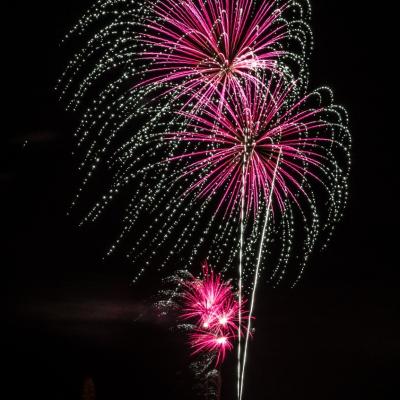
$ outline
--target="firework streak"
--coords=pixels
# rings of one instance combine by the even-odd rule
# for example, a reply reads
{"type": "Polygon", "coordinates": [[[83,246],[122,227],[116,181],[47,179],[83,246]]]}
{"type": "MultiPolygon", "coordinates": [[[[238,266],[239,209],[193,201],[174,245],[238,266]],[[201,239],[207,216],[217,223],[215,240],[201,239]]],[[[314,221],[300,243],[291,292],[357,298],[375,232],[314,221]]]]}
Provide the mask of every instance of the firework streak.
{"type": "MultiPolygon", "coordinates": [[[[162,254],[164,260],[156,269],[167,272],[170,265],[177,269],[196,264],[199,257],[206,257],[212,265],[224,265],[222,273],[227,276],[238,268],[238,300],[229,304],[229,312],[236,311],[237,317],[228,316],[226,331],[218,331],[220,314],[197,313],[186,303],[185,313],[207,329],[193,334],[191,342],[195,352],[218,351],[220,363],[236,338],[238,342],[237,388],[239,400],[243,397],[245,369],[258,284],[261,274],[274,286],[286,279],[296,285],[314,248],[325,246],[342,214],[347,201],[351,141],[346,111],[333,103],[332,91],[325,87],[309,92],[307,63],[312,41],[309,25],[310,11],[308,1],[248,0],[167,0],[160,1],[102,0],[94,4],[68,36],[88,38],[85,45],[74,55],[59,83],[60,95],[69,99],[68,107],[83,114],[77,131],[78,149],[83,149],[81,168],[84,182],[73,205],[88,186],[94,171],[110,169],[109,182],[100,200],[89,210],[83,222],[95,221],[120,193],[131,193],[120,235],[107,253],[112,254],[118,246],[129,246],[128,256],[137,267],[135,280],[155,266],[155,256],[162,254]],[[242,315],[244,293],[250,298],[250,315],[242,315]]],[[[202,285],[196,280],[185,286],[188,297],[205,295],[208,284],[228,288],[212,273],[205,273],[203,293],[196,291],[202,285]]]]}

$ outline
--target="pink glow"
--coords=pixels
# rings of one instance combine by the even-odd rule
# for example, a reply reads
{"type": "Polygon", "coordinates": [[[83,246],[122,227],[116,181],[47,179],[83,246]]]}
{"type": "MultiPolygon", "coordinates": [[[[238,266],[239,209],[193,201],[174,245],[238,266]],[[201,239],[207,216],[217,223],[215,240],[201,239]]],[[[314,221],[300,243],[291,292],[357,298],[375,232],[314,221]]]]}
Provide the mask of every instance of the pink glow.
{"type": "MultiPolygon", "coordinates": [[[[213,273],[215,272],[205,264],[203,268],[203,278],[195,279],[183,282],[183,305],[180,318],[192,321],[196,326],[196,331],[190,337],[190,343],[194,353],[203,352],[217,352],[217,364],[223,361],[227,352],[233,348],[232,342],[237,338],[238,326],[239,302],[230,283],[221,281],[221,275],[213,273]]],[[[241,301],[241,322],[244,324],[247,320],[247,315],[243,307],[244,301],[241,301]]],[[[242,331],[246,330],[243,326],[242,331]]]]}
{"type": "Polygon", "coordinates": [[[178,89],[178,98],[185,96],[185,106],[193,103],[200,108],[215,96],[217,90],[222,97],[241,86],[240,80],[257,80],[254,71],[265,71],[278,72],[277,59],[285,53],[276,46],[287,36],[287,26],[279,20],[285,7],[277,8],[275,1],[261,0],[254,13],[253,2],[245,0],[215,0],[206,2],[202,0],[163,0],[152,5],[155,18],[147,19],[145,26],[148,32],[140,34],[139,41],[149,49],[140,54],[140,58],[151,62],[148,72],[150,77],[141,82],[139,86],[154,84],[172,84],[173,88],[165,90],[164,94],[178,89]]]}

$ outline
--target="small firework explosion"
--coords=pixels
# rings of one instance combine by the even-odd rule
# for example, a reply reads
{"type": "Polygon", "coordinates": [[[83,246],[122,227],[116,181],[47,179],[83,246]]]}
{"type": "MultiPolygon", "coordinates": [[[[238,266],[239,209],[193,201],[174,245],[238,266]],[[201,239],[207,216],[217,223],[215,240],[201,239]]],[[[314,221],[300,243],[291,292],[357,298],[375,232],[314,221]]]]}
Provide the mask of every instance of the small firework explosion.
{"type": "Polygon", "coordinates": [[[177,326],[185,328],[188,333],[189,343],[193,351],[193,355],[198,354],[209,355],[214,359],[217,366],[223,362],[227,353],[233,349],[233,343],[238,339],[238,332],[245,333],[245,324],[247,320],[247,313],[244,300],[238,298],[230,282],[224,281],[220,274],[215,274],[206,262],[203,267],[202,277],[196,278],[186,271],[173,276],[173,280],[177,287],[172,291],[161,292],[168,300],[157,303],[159,309],[173,309],[177,314],[177,326]]]}
{"type": "Polygon", "coordinates": [[[226,353],[234,348],[232,342],[237,338],[237,332],[244,332],[244,327],[240,325],[245,322],[247,314],[244,309],[245,302],[241,299],[237,299],[232,286],[229,282],[224,282],[219,274],[215,274],[212,268],[211,269],[206,263],[203,267],[203,276],[200,278],[195,278],[188,280],[182,281],[182,308],[180,314],[180,318],[191,321],[196,327],[195,331],[190,335],[190,342],[195,354],[201,352],[216,352],[217,356],[217,366],[225,359],[226,353]]]}
{"type": "Polygon", "coordinates": [[[196,326],[214,333],[221,337],[221,344],[224,344],[228,336],[234,335],[238,329],[238,324],[239,304],[233,294],[233,289],[230,283],[222,282],[220,274],[216,275],[213,270],[208,268],[206,263],[203,268],[203,275],[202,279],[194,279],[183,283],[184,290],[183,295],[184,300],[181,318],[196,321],[196,326]]]}
{"type": "Polygon", "coordinates": [[[191,334],[190,337],[190,344],[194,351],[193,354],[204,352],[215,352],[217,355],[216,364],[217,366],[225,359],[227,351],[231,351],[233,348],[232,339],[234,338],[216,334],[205,330],[200,332],[191,334]]]}

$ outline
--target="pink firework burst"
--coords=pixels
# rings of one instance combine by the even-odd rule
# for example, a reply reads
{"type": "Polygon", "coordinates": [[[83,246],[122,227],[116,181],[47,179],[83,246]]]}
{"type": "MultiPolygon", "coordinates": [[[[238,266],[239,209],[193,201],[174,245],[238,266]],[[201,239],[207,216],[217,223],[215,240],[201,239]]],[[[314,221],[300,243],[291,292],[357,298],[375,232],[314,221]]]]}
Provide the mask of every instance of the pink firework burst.
{"type": "Polygon", "coordinates": [[[223,361],[227,352],[233,348],[232,342],[238,337],[238,331],[244,332],[245,328],[241,325],[247,321],[247,313],[244,309],[245,302],[237,298],[230,283],[222,281],[220,274],[216,274],[206,263],[203,268],[203,278],[196,278],[183,282],[183,291],[182,295],[183,301],[180,317],[185,320],[191,320],[196,327],[195,332],[190,335],[190,343],[195,353],[204,352],[217,352],[217,364],[223,361]]]}
{"type": "Polygon", "coordinates": [[[210,331],[207,331],[203,331],[197,332],[190,335],[190,343],[193,350],[193,354],[201,353],[205,352],[209,353],[211,352],[215,352],[217,356],[216,365],[220,365],[224,360],[228,351],[232,351],[233,347],[232,341],[235,337],[231,337],[220,334],[219,335],[210,331]]]}
{"type": "Polygon", "coordinates": [[[343,145],[333,137],[335,129],[341,126],[339,122],[329,122],[327,115],[335,112],[334,107],[324,107],[320,105],[321,93],[317,91],[298,100],[293,100],[292,94],[296,84],[287,85],[280,79],[257,82],[247,82],[242,89],[234,90],[231,96],[224,98],[218,104],[209,102],[201,113],[179,112],[189,121],[186,130],[168,133],[165,137],[176,143],[183,142],[185,146],[181,154],[169,158],[169,162],[182,160],[187,161],[180,178],[190,176],[192,180],[187,192],[196,192],[198,197],[208,197],[220,192],[221,197],[217,208],[224,207],[228,213],[235,208],[244,192],[247,212],[252,210],[256,213],[261,202],[268,203],[270,193],[281,211],[284,211],[287,199],[295,203],[300,207],[299,196],[303,196],[311,202],[311,193],[307,191],[310,179],[321,183],[329,190],[328,180],[332,178],[337,162],[332,148],[343,145]],[[310,106],[314,99],[319,103],[315,106],[310,106]]]}
{"type": "Polygon", "coordinates": [[[217,274],[205,264],[203,268],[203,279],[195,279],[184,283],[185,290],[183,295],[184,301],[182,312],[182,318],[194,320],[200,328],[213,331],[219,333],[226,333],[228,330],[232,336],[238,331],[238,325],[239,303],[235,298],[231,284],[227,282],[222,281],[220,274],[217,274]]]}
{"type": "Polygon", "coordinates": [[[278,6],[276,0],[263,0],[257,3],[245,0],[183,0],[178,2],[171,0],[153,3],[152,10],[153,17],[146,18],[144,24],[146,32],[139,34],[139,42],[146,48],[138,57],[151,63],[147,71],[149,77],[136,85],[140,87],[154,84],[159,86],[167,84],[173,87],[164,91],[177,93],[177,98],[186,97],[184,107],[189,105],[202,106],[217,94],[223,98],[234,89],[240,87],[243,80],[256,81],[256,72],[265,71],[282,73],[278,61],[285,53],[278,45],[288,36],[288,26],[280,17],[288,5],[278,6]]]}

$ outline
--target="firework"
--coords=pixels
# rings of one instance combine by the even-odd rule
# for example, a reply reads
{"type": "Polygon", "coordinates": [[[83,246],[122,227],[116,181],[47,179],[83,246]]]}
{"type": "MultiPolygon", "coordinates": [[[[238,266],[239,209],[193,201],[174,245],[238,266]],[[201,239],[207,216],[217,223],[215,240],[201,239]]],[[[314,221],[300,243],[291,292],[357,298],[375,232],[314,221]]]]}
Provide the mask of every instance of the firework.
{"type": "Polygon", "coordinates": [[[214,333],[206,331],[201,331],[190,335],[190,344],[193,349],[193,354],[201,352],[214,352],[217,354],[216,359],[216,363],[217,367],[225,359],[227,351],[233,350],[232,337],[222,335],[218,335],[214,333]]]}
{"type": "MultiPolygon", "coordinates": [[[[270,0],[249,1],[245,0],[155,0],[98,0],[86,13],[68,35],[67,39],[88,38],[80,50],[75,53],[60,80],[58,87],[61,98],[68,100],[68,109],[80,111],[81,121],[76,133],[79,148],[84,152],[81,165],[84,176],[84,185],[103,162],[107,162],[124,130],[129,128],[136,131],[137,119],[149,121],[148,130],[176,109],[196,109],[208,102],[218,100],[216,94],[229,94],[231,90],[240,87],[243,80],[257,81],[260,73],[277,73],[288,78],[301,76],[302,82],[306,83],[308,74],[306,66],[312,40],[308,23],[310,12],[307,0],[292,1],[270,0]]],[[[138,141],[145,140],[139,132],[135,132],[138,141]]]]}
{"type": "MultiPolygon", "coordinates": [[[[190,280],[183,283],[184,290],[183,295],[183,305],[181,314],[181,318],[196,321],[196,325],[201,329],[212,334],[216,339],[216,344],[224,345],[229,342],[229,338],[234,337],[238,329],[238,320],[239,310],[241,315],[246,315],[243,311],[244,301],[239,302],[233,295],[233,288],[231,284],[227,282],[223,282],[221,276],[217,274],[205,264],[203,268],[203,278],[190,280]]],[[[198,335],[194,337],[198,339],[200,338],[198,335]]],[[[196,344],[199,341],[195,340],[196,344]]]]}
{"type": "MultiPolygon", "coordinates": [[[[267,227],[268,239],[262,249],[262,257],[267,256],[273,237],[280,237],[274,248],[275,258],[266,278],[277,285],[285,277],[295,235],[303,233],[303,258],[296,260],[300,277],[321,230],[325,231],[327,239],[340,218],[347,200],[347,183],[350,165],[349,158],[350,140],[345,109],[332,104],[332,93],[325,87],[298,99],[292,96],[296,83],[288,83],[278,77],[277,79],[245,84],[242,91],[233,92],[222,104],[210,102],[201,113],[178,111],[174,127],[160,123],[151,130],[146,124],[138,137],[132,137],[116,151],[112,161],[116,172],[110,186],[88,215],[85,221],[94,221],[119,193],[134,187],[120,237],[110,249],[109,255],[125,241],[129,233],[135,230],[134,239],[128,257],[139,266],[137,278],[151,267],[153,258],[158,253],[165,252],[164,262],[158,266],[159,271],[171,263],[179,268],[196,261],[199,255],[207,257],[213,265],[224,264],[224,272],[235,266],[239,250],[234,244],[241,235],[241,221],[245,220],[244,227],[246,238],[241,259],[246,259],[243,269],[244,287],[251,289],[254,267],[258,258],[260,238],[275,170],[277,170],[276,181],[272,192],[273,224],[267,227]],[[240,216],[241,200],[244,200],[244,216],[240,216]],[[153,222],[144,226],[142,216],[153,222]],[[296,220],[302,221],[298,230],[294,229],[296,220]]],[[[266,269],[263,262],[260,270],[266,269]]]]}
{"type": "Polygon", "coordinates": [[[301,251],[295,260],[299,270],[291,278],[296,285],[322,230],[329,238],[342,213],[347,200],[347,184],[350,166],[350,137],[345,109],[334,105],[331,91],[327,87],[308,93],[307,59],[311,43],[308,0],[282,2],[278,0],[165,0],[159,1],[99,0],[69,34],[87,36],[91,26],[99,29],[73,58],[60,81],[61,96],[70,96],[69,108],[84,112],[77,133],[79,147],[87,147],[81,166],[85,176],[81,193],[92,175],[105,162],[114,172],[110,186],[84,220],[94,222],[121,191],[134,187],[123,225],[122,234],[110,249],[109,255],[135,230],[136,235],[128,256],[139,268],[135,281],[152,265],[156,254],[164,253],[164,262],[156,267],[160,271],[168,265],[193,264],[198,257],[206,255],[214,265],[224,263],[224,273],[239,263],[237,297],[233,297],[232,287],[211,271],[206,270],[202,279],[189,279],[181,282],[183,300],[180,318],[189,322],[193,328],[189,338],[194,353],[215,353],[218,365],[232,348],[234,339],[238,341],[238,398],[242,399],[249,336],[260,274],[268,269],[267,280],[276,285],[285,278],[295,242],[301,251]],[[243,313],[243,292],[250,293],[250,313],[243,313]],[[135,129],[126,140],[121,134],[125,128],[134,124],[135,129]],[[243,356],[241,338],[245,335],[243,356]],[[303,232],[301,241],[296,235],[303,232]]]}
{"type": "MultiPolygon", "coordinates": [[[[288,58],[298,62],[303,66],[305,55],[297,57],[286,50],[282,50],[292,34],[292,26],[283,16],[289,4],[279,5],[277,1],[266,0],[255,2],[244,0],[217,0],[213,1],[195,0],[187,0],[181,1],[168,0],[155,3],[151,10],[153,17],[144,21],[145,31],[139,35],[139,43],[144,47],[140,55],[142,59],[150,62],[147,73],[150,77],[139,82],[138,86],[170,84],[171,88],[166,92],[176,92],[178,99],[183,99],[185,107],[191,104],[201,107],[215,97],[216,92],[224,99],[225,94],[241,87],[242,80],[257,81],[257,72],[268,71],[275,73],[290,74],[288,58]]],[[[305,28],[301,38],[303,43],[307,32],[305,28]]]]}
{"type": "Polygon", "coordinates": [[[246,303],[243,299],[239,300],[231,283],[223,280],[220,274],[215,274],[206,262],[203,267],[202,277],[196,278],[190,275],[179,279],[179,288],[175,292],[172,297],[176,299],[177,304],[178,318],[190,325],[189,342],[194,354],[202,353],[215,354],[217,366],[223,362],[227,352],[233,350],[233,342],[238,339],[237,335],[239,323],[243,324],[241,331],[245,332],[245,323],[247,319],[247,312],[244,307],[246,303]],[[238,318],[240,314],[240,323],[238,318]]]}
{"type": "MultiPolygon", "coordinates": [[[[310,96],[305,97],[291,104],[288,100],[293,90],[294,84],[285,87],[282,81],[275,82],[271,79],[263,89],[264,84],[246,84],[243,90],[233,92],[229,100],[221,100],[223,115],[219,111],[220,105],[210,103],[201,115],[186,113],[182,113],[189,121],[189,131],[174,132],[167,135],[172,140],[194,144],[195,151],[172,157],[170,161],[181,159],[190,160],[183,175],[199,176],[187,190],[197,192],[199,197],[213,196],[217,191],[221,193],[218,208],[224,207],[228,212],[240,203],[241,187],[245,188],[244,194],[247,211],[253,210],[257,214],[259,204],[267,202],[275,169],[278,165],[277,159],[281,156],[275,190],[273,194],[280,211],[284,211],[287,197],[301,207],[298,197],[299,192],[309,199],[303,183],[306,177],[320,181],[319,174],[329,175],[326,159],[335,140],[327,130],[330,126],[323,118],[324,108],[310,108],[304,107],[310,96]],[[207,173],[201,173],[206,167],[207,173]]],[[[329,163],[337,161],[328,159],[329,163]]]]}
{"type": "Polygon", "coordinates": [[[204,355],[218,366],[223,362],[227,353],[233,349],[233,344],[238,338],[237,334],[239,321],[237,316],[241,314],[242,331],[246,333],[245,324],[247,320],[247,311],[245,307],[246,301],[241,298],[240,305],[237,294],[230,281],[223,280],[221,274],[217,274],[205,263],[203,267],[203,274],[199,277],[195,277],[187,271],[179,271],[166,280],[174,285],[173,290],[161,290],[160,295],[162,300],[156,303],[158,310],[163,314],[173,313],[176,317],[176,326],[186,332],[193,355],[204,355]]]}

